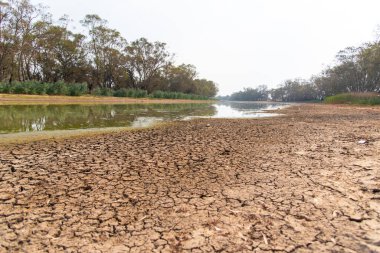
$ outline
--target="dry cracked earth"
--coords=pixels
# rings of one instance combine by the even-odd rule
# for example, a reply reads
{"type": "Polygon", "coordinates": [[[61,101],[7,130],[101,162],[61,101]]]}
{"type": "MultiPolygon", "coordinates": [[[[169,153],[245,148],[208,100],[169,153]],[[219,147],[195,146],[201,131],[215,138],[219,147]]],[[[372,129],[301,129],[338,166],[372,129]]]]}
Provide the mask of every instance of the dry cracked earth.
{"type": "Polygon", "coordinates": [[[380,252],[380,108],[316,105],[302,105],[284,109],[282,117],[263,119],[201,119],[150,129],[55,141],[44,141],[0,147],[0,252],[380,252]],[[357,143],[362,139],[367,141],[363,144],[357,143]]]}

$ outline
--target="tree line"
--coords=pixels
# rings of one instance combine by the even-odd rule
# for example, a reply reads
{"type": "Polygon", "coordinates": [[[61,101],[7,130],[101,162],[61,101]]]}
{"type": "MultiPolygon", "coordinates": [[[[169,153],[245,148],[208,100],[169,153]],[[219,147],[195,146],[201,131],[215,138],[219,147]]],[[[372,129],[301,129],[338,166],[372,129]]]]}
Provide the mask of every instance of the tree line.
{"type": "Polygon", "coordinates": [[[73,83],[87,83],[89,90],[100,89],[138,89],[145,90],[149,93],[156,91],[185,93],[208,97],[216,96],[218,90],[216,85],[213,81],[198,78],[195,66],[188,64],[176,65],[173,61],[173,54],[168,51],[165,42],[152,42],[144,38],[129,42],[115,29],[109,27],[107,21],[96,15],[87,15],[80,22],[85,32],[79,34],[69,29],[71,21],[68,16],[61,17],[58,22],[54,22],[51,14],[45,11],[44,6],[31,4],[29,0],[10,0],[6,2],[0,1],[0,82],[10,84],[17,82],[37,81],[43,83],[54,83],[58,82],[73,83]]]}
{"type": "Polygon", "coordinates": [[[335,64],[324,69],[320,74],[313,76],[309,80],[299,79],[293,79],[287,80],[280,84],[277,88],[269,89],[264,85],[254,88],[246,88],[242,91],[236,92],[229,96],[221,97],[223,99],[240,101],[245,100],[251,101],[270,100],[290,102],[291,101],[303,101],[322,100],[327,97],[343,93],[359,93],[380,92],[380,40],[376,40],[372,42],[366,43],[359,47],[348,47],[338,52],[335,64]]]}

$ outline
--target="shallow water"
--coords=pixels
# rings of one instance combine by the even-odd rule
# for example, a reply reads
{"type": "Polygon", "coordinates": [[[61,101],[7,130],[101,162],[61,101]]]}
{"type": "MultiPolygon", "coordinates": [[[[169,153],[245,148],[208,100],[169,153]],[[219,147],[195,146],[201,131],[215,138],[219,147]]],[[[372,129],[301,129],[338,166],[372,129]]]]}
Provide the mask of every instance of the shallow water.
{"type": "Polygon", "coordinates": [[[254,118],[275,116],[276,114],[267,113],[263,111],[268,109],[273,110],[283,107],[285,104],[255,103],[223,102],[212,104],[126,104],[94,105],[0,105],[0,134],[60,130],[95,129],[122,127],[132,127],[137,128],[150,126],[158,122],[178,120],[186,120],[199,117],[222,118],[254,118]]]}

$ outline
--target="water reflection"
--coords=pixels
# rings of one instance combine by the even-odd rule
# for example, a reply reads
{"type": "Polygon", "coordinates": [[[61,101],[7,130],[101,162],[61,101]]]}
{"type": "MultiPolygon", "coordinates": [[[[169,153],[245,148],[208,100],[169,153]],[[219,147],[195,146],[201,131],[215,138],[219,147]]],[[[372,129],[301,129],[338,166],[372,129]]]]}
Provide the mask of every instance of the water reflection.
{"type": "Polygon", "coordinates": [[[273,116],[262,112],[263,109],[275,109],[282,106],[278,104],[248,103],[230,103],[206,104],[138,104],[108,105],[6,105],[0,106],[0,133],[25,132],[49,130],[83,129],[94,128],[119,127],[146,127],[161,121],[167,121],[187,119],[197,117],[230,118],[245,118],[250,117],[273,116]]]}
{"type": "Polygon", "coordinates": [[[113,105],[12,105],[0,106],[0,133],[23,132],[50,130],[59,130],[82,129],[95,128],[118,127],[145,127],[162,120],[172,120],[181,119],[189,115],[196,115],[209,116],[215,114],[215,108],[209,104],[155,104],[153,105],[133,104],[113,105]]]}
{"type": "Polygon", "coordinates": [[[254,118],[267,117],[276,116],[279,114],[264,112],[267,110],[276,110],[284,107],[286,104],[279,103],[249,102],[221,102],[215,105],[216,109],[216,113],[211,117],[216,118],[254,118]]]}

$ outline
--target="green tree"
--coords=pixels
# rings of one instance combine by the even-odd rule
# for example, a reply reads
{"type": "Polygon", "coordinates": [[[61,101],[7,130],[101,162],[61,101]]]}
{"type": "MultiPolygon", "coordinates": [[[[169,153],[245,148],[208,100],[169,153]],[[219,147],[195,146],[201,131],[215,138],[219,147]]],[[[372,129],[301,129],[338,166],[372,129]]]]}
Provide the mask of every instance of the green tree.
{"type": "Polygon", "coordinates": [[[126,47],[126,41],[117,30],[106,27],[107,21],[102,19],[97,15],[86,15],[85,19],[80,22],[88,29],[90,40],[87,45],[89,53],[89,60],[93,69],[91,75],[92,79],[90,81],[91,87],[95,87],[99,86],[105,88],[112,88],[120,86],[120,82],[128,83],[128,76],[126,66],[126,58],[122,53],[122,49],[126,47]]]}
{"type": "Polygon", "coordinates": [[[187,93],[194,93],[195,95],[196,89],[194,84],[194,80],[197,75],[196,69],[194,65],[188,64],[182,64],[177,66],[170,64],[164,70],[163,74],[166,80],[166,86],[164,90],[187,93]]]}
{"type": "Polygon", "coordinates": [[[154,86],[153,79],[159,75],[160,75],[164,68],[170,64],[172,55],[168,52],[166,48],[166,44],[161,42],[155,42],[153,43],[144,38],[141,38],[130,43],[125,49],[127,61],[126,65],[129,71],[129,73],[132,79],[132,84],[134,88],[138,88],[147,90],[150,92],[152,91],[154,86]]]}

